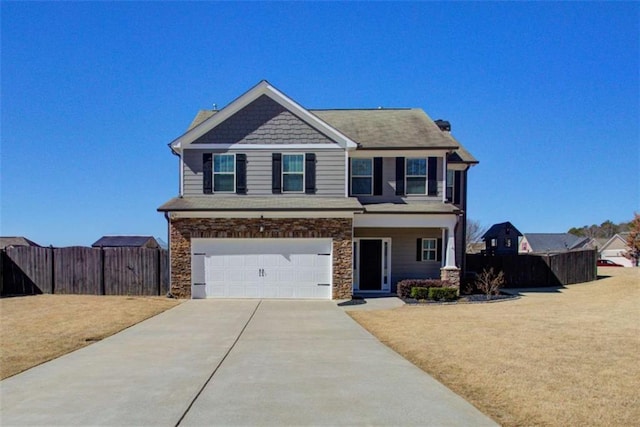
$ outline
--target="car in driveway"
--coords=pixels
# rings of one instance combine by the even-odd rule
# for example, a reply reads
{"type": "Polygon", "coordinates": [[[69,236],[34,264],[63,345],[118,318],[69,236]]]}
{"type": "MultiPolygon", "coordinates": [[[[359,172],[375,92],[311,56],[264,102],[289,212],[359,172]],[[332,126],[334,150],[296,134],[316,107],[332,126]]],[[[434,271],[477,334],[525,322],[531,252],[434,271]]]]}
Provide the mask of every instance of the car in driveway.
{"type": "Polygon", "coordinates": [[[619,264],[607,259],[598,259],[597,262],[597,266],[602,267],[624,267],[623,265],[619,264]]]}

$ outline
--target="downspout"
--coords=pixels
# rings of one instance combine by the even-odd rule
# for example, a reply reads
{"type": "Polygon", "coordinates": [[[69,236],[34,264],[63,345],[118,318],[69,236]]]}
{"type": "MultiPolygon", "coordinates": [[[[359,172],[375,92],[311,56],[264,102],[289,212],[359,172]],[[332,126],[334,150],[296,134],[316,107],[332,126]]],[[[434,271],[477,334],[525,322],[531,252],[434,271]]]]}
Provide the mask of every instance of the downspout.
{"type": "Polygon", "coordinates": [[[168,265],[168,281],[169,289],[167,295],[168,298],[173,298],[171,291],[171,264],[172,266],[171,259],[171,226],[170,224],[171,220],[169,212],[165,211],[164,216],[167,221],[167,230],[168,252],[168,256],[169,260],[168,265]]]}

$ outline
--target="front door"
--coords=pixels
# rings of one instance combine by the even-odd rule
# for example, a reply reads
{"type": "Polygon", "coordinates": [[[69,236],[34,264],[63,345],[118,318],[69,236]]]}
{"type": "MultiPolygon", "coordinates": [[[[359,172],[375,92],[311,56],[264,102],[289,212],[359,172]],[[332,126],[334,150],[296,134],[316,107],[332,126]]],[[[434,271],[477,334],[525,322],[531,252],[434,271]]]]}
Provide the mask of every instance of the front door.
{"type": "Polygon", "coordinates": [[[359,265],[359,290],[364,291],[377,291],[381,290],[382,282],[382,240],[366,240],[360,240],[359,265]]]}

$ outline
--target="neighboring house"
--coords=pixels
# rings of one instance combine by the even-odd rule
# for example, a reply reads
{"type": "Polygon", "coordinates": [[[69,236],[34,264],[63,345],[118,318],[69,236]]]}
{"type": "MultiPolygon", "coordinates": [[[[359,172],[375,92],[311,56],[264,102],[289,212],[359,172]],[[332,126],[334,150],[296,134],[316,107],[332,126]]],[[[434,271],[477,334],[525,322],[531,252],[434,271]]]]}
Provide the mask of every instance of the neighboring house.
{"type": "Polygon", "coordinates": [[[40,247],[40,245],[24,237],[20,236],[14,237],[0,237],[0,249],[4,249],[8,247],[27,246],[40,247]]]}
{"type": "Polygon", "coordinates": [[[592,242],[591,238],[575,236],[569,233],[525,233],[520,241],[519,249],[519,253],[555,253],[581,249],[590,249],[592,242]]]}
{"type": "Polygon", "coordinates": [[[158,208],[168,219],[172,293],[178,297],[350,298],[354,292],[394,292],[397,281],[408,278],[445,278],[458,282],[465,248],[467,170],[478,161],[449,134],[450,124],[441,120],[437,125],[420,109],[307,110],[264,80],[219,111],[200,111],[186,133],[169,144],[179,163],[179,195],[158,208]]]}
{"type": "Polygon", "coordinates": [[[485,243],[485,253],[488,255],[518,255],[519,238],[523,235],[509,221],[492,225],[482,237],[485,243]]]}
{"type": "Polygon", "coordinates": [[[94,247],[133,247],[156,248],[160,248],[159,244],[153,236],[103,236],[91,245],[94,247]]]}
{"type": "Polygon", "coordinates": [[[624,233],[619,233],[610,238],[606,243],[599,248],[599,257],[603,259],[607,259],[626,267],[632,267],[634,266],[632,261],[624,256],[625,253],[631,249],[627,244],[628,232],[622,232],[624,233]]]}

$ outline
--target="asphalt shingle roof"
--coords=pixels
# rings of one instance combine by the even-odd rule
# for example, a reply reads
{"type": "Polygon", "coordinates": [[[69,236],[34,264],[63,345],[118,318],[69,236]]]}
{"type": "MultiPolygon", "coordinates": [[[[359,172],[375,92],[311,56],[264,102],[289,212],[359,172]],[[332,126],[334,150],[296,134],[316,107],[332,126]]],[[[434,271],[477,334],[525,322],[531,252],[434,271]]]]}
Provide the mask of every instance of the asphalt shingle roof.
{"type": "Polygon", "coordinates": [[[0,249],[3,249],[7,247],[14,246],[34,246],[36,247],[41,246],[31,240],[21,236],[15,236],[10,237],[0,237],[0,249]]]}
{"type": "Polygon", "coordinates": [[[459,212],[460,210],[455,205],[436,202],[419,202],[400,203],[389,203],[365,204],[364,207],[366,213],[409,213],[432,214],[450,214],[459,212]]]}
{"type": "Polygon", "coordinates": [[[236,197],[194,196],[192,197],[176,197],[159,207],[158,211],[274,211],[295,211],[299,210],[318,211],[363,211],[362,205],[354,198],[300,197],[236,197]]]}
{"type": "Polygon", "coordinates": [[[145,246],[150,239],[155,239],[151,236],[103,236],[91,245],[94,247],[141,247],[145,246]]]}
{"type": "Polygon", "coordinates": [[[525,233],[525,236],[533,252],[561,252],[574,249],[577,249],[581,247],[590,240],[589,238],[581,237],[568,233],[525,233]]]}
{"type": "MultiPolygon", "coordinates": [[[[449,132],[441,131],[435,123],[422,109],[412,108],[403,109],[356,109],[308,110],[313,114],[333,127],[360,145],[361,149],[399,149],[438,148],[455,150],[455,153],[450,160],[454,162],[479,163],[449,132]]],[[[190,130],[215,114],[216,110],[200,110],[188,128],[190,130]]]]}

